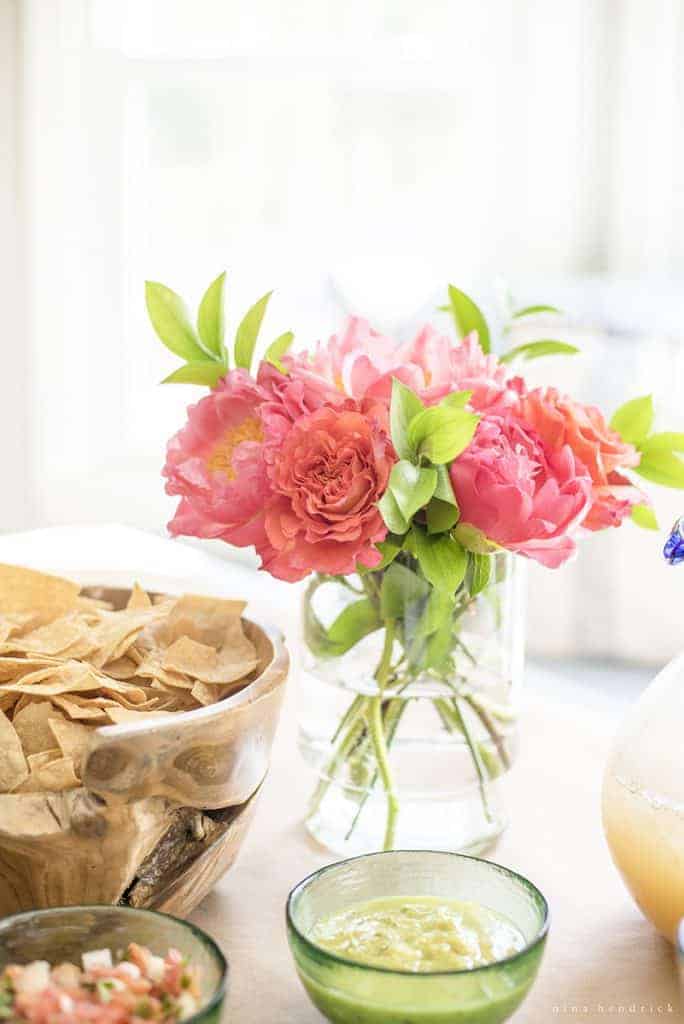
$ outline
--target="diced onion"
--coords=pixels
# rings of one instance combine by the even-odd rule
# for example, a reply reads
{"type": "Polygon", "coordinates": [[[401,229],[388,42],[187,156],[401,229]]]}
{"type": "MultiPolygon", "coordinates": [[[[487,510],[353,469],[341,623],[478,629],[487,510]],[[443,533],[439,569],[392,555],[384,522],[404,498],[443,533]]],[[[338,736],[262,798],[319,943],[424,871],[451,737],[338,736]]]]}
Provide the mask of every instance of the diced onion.
{"type": "Polygon", "coordinates": [[[155,983],[159,983],[163,980],[165,972],[165,963],[163,958],[155,955],[151,954],[148,961],[147,968],[147,973],[150,979],[155,983]]]}
{"type": "Polygon", "coordinates": [[[197,1012],[198,1007],[197,1000],[188,992],[182,992],[177,1000],[177,1004],[179,1011],[179,1016],[181,1021],[197,1012]]]}
{"type": "Polygon", "coordinates": [[[59,1007],[61,1012],[67,1014],[73,1013],[75,1005],[74,1000],[66,993],[60,993],[58,997],[59,1007]]]}
{"type": "Polygon", "coordinates": [[[15,981],[15,988],[18,993],[27,994],[36,994],[42,992],[50,983],[50,964],[46,961],[35,961],[25,967],[15,981]]]}
{"type": "Polygon", "coordinates": [[[101,968],[113,968],[113,963],[110,949],[102,949],[87,952],[82,954],[82,962],[84,970],[88,971],[101,968]]]}
{"type": "Polygon", "coordinates": [[[132,979],[137,979],[141,977],[141,970],[137,965],[129,961],[121,961],[117,966],[117,971],[122,974],[123,974],[132,979]]]}

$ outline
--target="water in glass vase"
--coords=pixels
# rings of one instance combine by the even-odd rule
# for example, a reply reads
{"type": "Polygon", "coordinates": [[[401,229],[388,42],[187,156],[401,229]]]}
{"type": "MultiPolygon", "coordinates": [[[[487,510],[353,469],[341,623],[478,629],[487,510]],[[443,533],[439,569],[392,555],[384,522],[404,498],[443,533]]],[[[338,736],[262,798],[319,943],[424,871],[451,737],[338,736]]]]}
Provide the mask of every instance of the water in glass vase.
{"type": "Polygon", "coordinates": [[[343,857],[388,848],[439,849],[478,853],[491,847],[506,825],[503,787],[515,753],[517,699],[522,676],[524,651],[524,596],[520,562],[510,554],[471,556],[463,582],[456,594],[445,594],[425,580],[415,559],[403,551],[389,566],[357,576],[341,578],[317,576],[308,584],[303,603],[304,660],[300,695],[299,748],[312,770],[313,786],[305,823],[316,840],[343,857]]]}

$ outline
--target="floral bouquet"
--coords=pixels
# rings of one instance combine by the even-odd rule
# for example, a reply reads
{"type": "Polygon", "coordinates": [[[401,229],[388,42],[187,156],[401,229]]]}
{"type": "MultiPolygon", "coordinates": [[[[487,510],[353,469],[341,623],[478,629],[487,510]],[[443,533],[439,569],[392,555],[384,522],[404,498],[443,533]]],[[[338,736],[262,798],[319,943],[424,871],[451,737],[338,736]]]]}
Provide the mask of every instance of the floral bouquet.
{"type": "MultiPolygon", "coordinates": [[[[203,295],[195,330],[178,295],[158,283],[147,283],[147,308],[157,335],[184,363],[166,381],[199,383],[212,389],[188,410],[187,422],[169,443],[164,471],[167,492],[180,498],[170,532],[255,547],[264,570],[285,581],[309,579],[304,602],[304,635],[308,675],[336,692],[325,713],[311,719],[303,749],[320,776],[309,809],[309,825],[323,840],[347,849],[325,834],[320,809],[336,795],[331,814],[344,816],[344,840],[349,841],[368,801],[385,803],[382,830],[365,844],[390,848],[396,843],[402,785],[395,776],[419,777],[416,750],[429,751],[426,713],[435,721],[434,746],[466,757],[486,821],[493,821],[489,786],[510,766],[513,711],[504,696],[513,670],[502,655],[494,672],[491,637],[501,626],[503,587],[518,559],[531,559],[553,570],[571,558],[583,533],[619,527],[627,518],[644,528],[657,529],[654,512],[637,479],[684,488],[683,434],[652,433],[653,407],[650,396],[627,401],[608,422],[602,412],[551,388],[529,389],[513,365],[557,353],[575,353],[574,346],[545,338],[494,355],[488,326],[478,306],[459,289],[449,286],[447,310],[453,318],[455,337],[426,324],[412,341],[397,343],[354,316],[325,345],[291,355],[292,332],[279,335],[252,372],[253,357],[269,294],[251,307],[237,328],[231,353],[224,340],[222,274],[203,295]],[[420,743],[413,742],[410,769],[394,751],[401,723],[411,703],[421,708],[420,743]],[[490,626],[479,632],[472,624],[486,612],[490,626]]],[[[558,310],[534,305],[511,314],[511,322],[528,321],[558,310]]],[[[478,848],[472,836],[451,839],[450,845],[478,848]]],[[[424,817],[420,835],[432,842],[424,817]]]]}

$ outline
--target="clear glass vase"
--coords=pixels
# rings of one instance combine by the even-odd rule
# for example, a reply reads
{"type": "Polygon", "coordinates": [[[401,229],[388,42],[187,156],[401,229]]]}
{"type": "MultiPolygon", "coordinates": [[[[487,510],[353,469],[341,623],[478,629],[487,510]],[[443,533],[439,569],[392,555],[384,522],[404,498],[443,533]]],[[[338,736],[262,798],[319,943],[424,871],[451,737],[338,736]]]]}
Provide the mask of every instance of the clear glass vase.
{"type": "Polygon", "coordinates": [[[390,566],[352,577],[313,577],[303,599],[303,660],[300,698],[299,747],[314,776],[305,824],[318,841],[342,857],[383,849],[432,849],[479,853],[492,846],[507,824],[502,784],[515,756],[516,708],[524,661],[524,593],[520,560],[502,552],[470,559],[464,580],[456,594],[446,594],[428,583],[415,560],[403,551],[390,566]]]}

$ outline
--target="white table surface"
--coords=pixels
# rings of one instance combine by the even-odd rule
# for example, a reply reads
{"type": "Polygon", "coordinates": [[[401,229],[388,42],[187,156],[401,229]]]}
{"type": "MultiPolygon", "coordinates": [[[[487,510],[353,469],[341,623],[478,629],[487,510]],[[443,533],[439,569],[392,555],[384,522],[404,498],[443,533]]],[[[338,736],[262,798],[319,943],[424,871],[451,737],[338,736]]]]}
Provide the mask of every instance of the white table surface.
{"type": "MultiPolygon", "coordinates": [[[[602,836],[599,805],[601,775],[610,735],[604,715],[579,713],[575,708],[543,703],[529,707],[524,717],[522,753],[510,784],[512,824],[491,857],[527,875],[542,889],[551,904],[552,922],[547,949],[537,984],[513,1019],[518,1024],[542,1024],[556,1020],[583,1021],[681,1019],[672,950],[640,915],[616,874],[602,836]]],[[[193,915],[193,920],[216,937],[228,955],[232,966],[232,990],[225,1020],[258,1024],[319,1024],[323,1019],[310,1004],[295,974],[285,938],[284,909],[288,889],[310,872],[335,858],[310,841],[300,822],[311,780],[295,748],[295,689],[290,693],[257,815],[237,864],[193,915]]]]}
{"type": "MultiPolygon", "coordinates": [[[[610,861],[600,825],[600,786],[610,740],[626,702],[621,680],[614,671],[603,694],[589,693],[585,681],[555,680],[546,668],[532,666],[530,699],[522,723],[521,755],[510,780],[511,825],[491,857],[529,876],[548,897],[552,912],[550,938],[538,981],[514,1020],[519,1024],[545,1024],[550,1021],[682,1020],[671,947],[655,933],[633,904],[610,861]]],[[[308,838],[300,822],[312,781],[296,749],[296,681],[293,677],[256,817],[236,865],[192,917],[218,939],[230,959],[232,984],[225,1020],[242,1024],[319,1024],[322,1019],[300,988],[287,948],[283,910],[289,889],[311,871],[334,859],[308,838]]],[[[219,561],[192,547],[120,526],[53,529],[0,537],[0,560],[67,574],[86,583],[129,585],[133,574],[143,585],[181,591],[185,589],[250,597],[250,609],[294,635],[298,600],[295,590],[241,566],[219,561]]],[[[643,679],[643,673],[625,673],[626,689],[634,694],[643,679]]]]}

